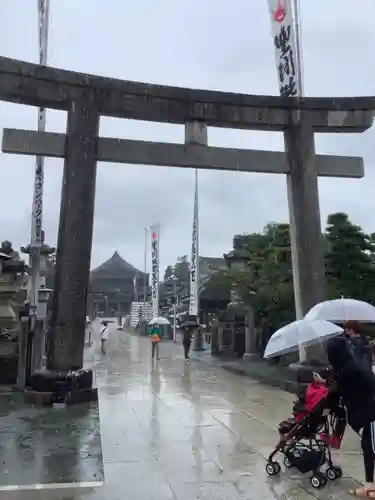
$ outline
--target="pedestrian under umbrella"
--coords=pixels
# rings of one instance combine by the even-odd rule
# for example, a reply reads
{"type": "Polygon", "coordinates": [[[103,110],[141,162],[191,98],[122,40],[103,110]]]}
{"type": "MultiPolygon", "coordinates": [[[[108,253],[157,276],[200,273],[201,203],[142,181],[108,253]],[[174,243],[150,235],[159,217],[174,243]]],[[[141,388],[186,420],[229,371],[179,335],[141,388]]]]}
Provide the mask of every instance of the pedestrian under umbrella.
{"type": "Polygon", "coordinates": [[[334,376],[337,386],[338,395],[342,398],[347,411],[348,423],[361,438],[361,444],[364,463],[365,477],[365,482],[364,486],[351,491],[350,493],[358,497],[375,499],[375,484],[374,480],[375,458],[375,376],[368,368],[366,361],[354,356],[352,351],[348,347],[348,340],[343,336],[335,338],[328,339],[326,348],[329,362],[333,368],[334,376]]]}
{"type": "Polygon", "coordinates": [[[149,325],[149,337],[151,342],[152,348],[152,359],[154,359],[156,354],[156,359],[159,360],[160,358],[160,343],[162,335],[161,334],[161,330],[159,325],[155,323],[149,325]]]}
{"type": "Polygon", "coordinates": [[[103,325],[101,329],[100,335],[101,341],[101,353],[105,355],[106,354],[106,350],[105,346],[107,339],[108,341],[109,333],[108,323],[107,321],[103,321],[102,324],[103,325]]]}
{"type": "Polygon", "coordinates": [[[184,325],[183,334],[183,343],[184,355],[185,361],[189,361],[190,357],[189,357],[192,339],[193,331],[193,325],[186,324],[188,325],[184,325]]]}

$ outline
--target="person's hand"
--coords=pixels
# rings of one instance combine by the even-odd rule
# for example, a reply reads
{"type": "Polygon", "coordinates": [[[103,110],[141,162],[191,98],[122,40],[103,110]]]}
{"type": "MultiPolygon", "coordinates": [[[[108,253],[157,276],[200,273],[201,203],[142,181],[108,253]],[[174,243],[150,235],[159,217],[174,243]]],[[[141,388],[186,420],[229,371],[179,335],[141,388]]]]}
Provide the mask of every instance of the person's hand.
{"type": "Polygon", "coordinates": [[[325,384],[325,380],[321,377],[321,375],[315,372],[313,372],[313,381],[316,383],[321,384],[325,384]]]}

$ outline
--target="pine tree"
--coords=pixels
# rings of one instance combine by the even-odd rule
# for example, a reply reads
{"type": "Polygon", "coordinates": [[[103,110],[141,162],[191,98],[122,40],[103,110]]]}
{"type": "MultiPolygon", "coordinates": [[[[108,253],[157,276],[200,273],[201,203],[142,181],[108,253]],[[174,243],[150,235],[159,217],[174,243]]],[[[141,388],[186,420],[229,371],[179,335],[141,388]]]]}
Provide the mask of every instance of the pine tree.
{"type": "Polygon", "coordinates": [[[373,263],[373,256],[374,248],[370,236],[364,233],[361,228],[350,221],[347,214],[343,213],[330,214],[327,221],[326,236],[326,252],[325,259],[329,293],[332,298],[338,298],[341,296],[364,300],[371,301],[374,296],[375,286],[375,269],[373,263]]]}

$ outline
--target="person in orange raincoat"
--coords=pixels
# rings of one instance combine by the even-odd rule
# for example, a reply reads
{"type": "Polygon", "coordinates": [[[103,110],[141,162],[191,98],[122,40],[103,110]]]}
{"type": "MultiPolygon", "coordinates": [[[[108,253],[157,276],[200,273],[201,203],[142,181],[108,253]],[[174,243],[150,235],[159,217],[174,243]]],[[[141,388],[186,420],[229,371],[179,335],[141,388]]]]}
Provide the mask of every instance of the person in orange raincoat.
{"type": "Polygon", "coordinates": [[[150,327],[149,333],[149,337],[151,341],[152,345],[152,359],[154,359],[156,354],[156,359],[159,360],[160,358],[160,350],[159,346],[161,338],[161,333],[160,328],[159,326],[155,324],[150,327]]]}

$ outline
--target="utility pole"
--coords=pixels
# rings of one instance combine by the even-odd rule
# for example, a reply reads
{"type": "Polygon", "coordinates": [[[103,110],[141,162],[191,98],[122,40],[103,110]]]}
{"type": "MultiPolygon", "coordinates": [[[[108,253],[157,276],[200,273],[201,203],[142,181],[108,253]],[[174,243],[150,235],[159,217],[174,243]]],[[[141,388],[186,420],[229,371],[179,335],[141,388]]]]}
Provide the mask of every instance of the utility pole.
{"type": "Polygon", "coordinates": [[[172,296],[173,304],[173,341],[175,342],[177,341],[176,330],[176,316],[177,302],[176,283],[176,279],[174,275],[173,278],[173,298],[172,296]]]}
{"type": "MultiPolygon", "coordinates": [[[[43,224],[43,201],[44,179],[44,156],[37,156],[36,161],[34,177],[34,189],[32,210],[31,231],[30,260],[29,262],[31,270],[29,293],[31,320],[31,330],[34,331],[36,325],[38,310],[40,279],[41,250],[44,243],[43,224]]],[[[38,7],[39,45],[39,64],[42,66],[47,66],[48,58],[49,7],[49,0],[38,0],[38,7]]],[[[44,132],[46,129],[46,108],[39,108],[38,113],[38,132],[44,132]]]]}
{"type": "Polygon", "coordinates": [[[144,236],[144,271],[143,292],[144,313],[145,315],[145,309],[148,289],[147,288],[147,249],[148,233],[148,229],[144,228],[145,235],[144,236]]]}

